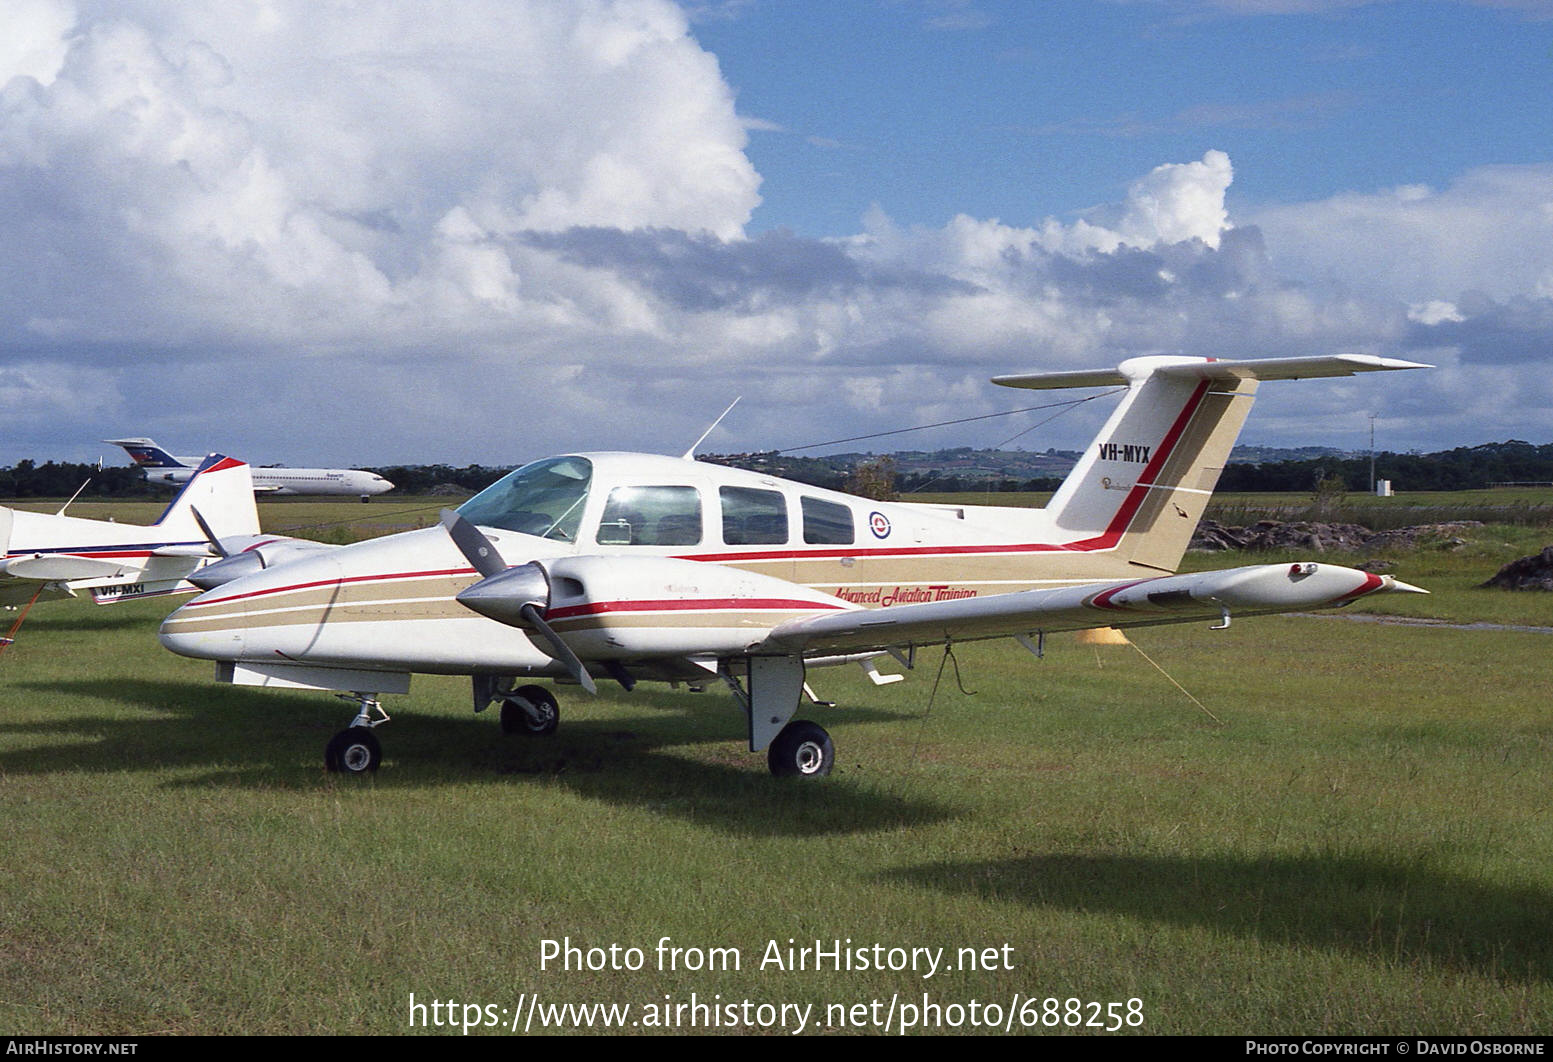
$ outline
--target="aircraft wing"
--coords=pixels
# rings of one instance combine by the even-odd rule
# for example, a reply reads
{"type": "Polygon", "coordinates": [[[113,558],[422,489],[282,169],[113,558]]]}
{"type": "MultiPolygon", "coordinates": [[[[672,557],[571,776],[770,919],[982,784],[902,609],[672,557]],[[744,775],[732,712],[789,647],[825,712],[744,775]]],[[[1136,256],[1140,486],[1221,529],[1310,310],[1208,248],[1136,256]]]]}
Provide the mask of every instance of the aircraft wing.
{"type": "Polygon", "coordinates": [[[1209,572],[1006,593],[985,597],[832,612],[790,620],[775,627],[758,651],[827,655],[887,649],[891,647],[1104,627],[1123,627],[1210,620],[1227,623],[1231,617],[1343,606],[1361,597],[1384,592],[1427,592],[1393,578],[1329,564],[1300,563],[1259,565],[1209,572]]]}

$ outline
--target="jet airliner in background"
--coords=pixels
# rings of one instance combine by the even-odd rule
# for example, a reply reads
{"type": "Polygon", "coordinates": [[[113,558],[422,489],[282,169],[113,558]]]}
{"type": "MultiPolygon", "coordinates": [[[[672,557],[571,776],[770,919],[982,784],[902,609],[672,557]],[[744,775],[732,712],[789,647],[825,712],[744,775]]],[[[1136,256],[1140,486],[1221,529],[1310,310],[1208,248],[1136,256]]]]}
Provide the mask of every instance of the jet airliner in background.
{"type": "MultiPolygon", "coordinates": [[[[365,502],[370,497],[393,489],[394,484],[381,476],[364,470],[270,467],[251,467],[255,493],[281,495],[357,495],[365,502]]],[[[123,448],[135,464],[142,468],[148,481],[174,487],[181,486],[190,479],[203,458],[173,456],[148,437],[102,440],[123,448]]]]}

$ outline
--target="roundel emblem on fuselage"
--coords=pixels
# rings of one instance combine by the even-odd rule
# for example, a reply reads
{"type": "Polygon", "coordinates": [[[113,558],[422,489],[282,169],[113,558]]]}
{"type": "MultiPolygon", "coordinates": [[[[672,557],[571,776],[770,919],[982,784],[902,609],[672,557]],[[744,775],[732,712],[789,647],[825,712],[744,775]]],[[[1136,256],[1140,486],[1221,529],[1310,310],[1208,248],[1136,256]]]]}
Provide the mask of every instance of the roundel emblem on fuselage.
{"type": "Polygon", "coordinates": [[[870,514],[869,525],[872,532],[877,538],[883,539],[889,536],[891,528],[890,520],[883,514],[877,511],[870,514]]]}

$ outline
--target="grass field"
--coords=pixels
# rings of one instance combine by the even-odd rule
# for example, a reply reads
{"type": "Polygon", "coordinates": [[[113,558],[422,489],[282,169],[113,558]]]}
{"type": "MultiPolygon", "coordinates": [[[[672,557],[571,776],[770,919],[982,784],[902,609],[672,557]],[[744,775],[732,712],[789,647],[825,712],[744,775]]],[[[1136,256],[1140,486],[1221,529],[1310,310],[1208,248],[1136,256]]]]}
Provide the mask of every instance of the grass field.
{"type": "MultiPolygon", "coordinates": [[[[0,1030],[9,1033],[404,1033],[434,1017],[509,1021],[529,1004],[630,1003],[625,1023],[662,1021],[664,1004],[808,1004],[806,1033],[836,1031],[930,1002],[929,1031],[972,1031],[973,1013],[1057,1033],[1110,1012],[1142,1033],[1548,1033],[1553,1012],[1553,731],[1548,674],[1553,635],[1500,630],[1424,629],[1325,617],[1250,618],[1217,633],[1195,625],[1137,630],[1134,649],[1051,638],[1043,661],[1004,641],[957,648],[966,697],[932,650],[908,682],[876,689],[851,667],[813,673],[817,692],[844,707],[806,710],[836,736],[837,771],[822,783],[777,783],[742,745],[742,719],[725,694],[603,687],[598,699],[562,688],[562,729],[550,739],[504,738],[492,718],[470,714],[467,680],[417,677],[408,697],[386,699],[385,766],[369,780],[325,775],[321,747],[354,709],[325,695],[215,686],[208,665],[171,656],[154,643],[165,600],[101,607],[74,601],[39,605],[0,664],[0,1030]],[[939,972],[761,968],[769,947],[947,948],[939,972]],[[642,970],[541,968],[542,941],[566,939],[579,948],[641,948],[642,970]],[[685,961],[736,956],[741,968],[685,970],[685,961]],[[660,969],[656,945],[684,948],[675,969],[660,969]],[[1181,694],[1150,660],[1183,684],[1217,721],[1181,694]],[[996,961],[967,970],[959,948],[996,961]]],[[[1548,598],[1472,589],[1502,563],[1544,545],[1547,531],[1491,526],[1460,546],[1395,557],[1398,575],[1440,592],[1406,601],[1420,615],[1553,627],[1548,598]]],[[[432,521],[439,503],[265,503],[267,527],[432,521]]],[[[752,1010],[735,1030],[793,1032],[802,1013],[752,1010]]],[[[1195,569],[1261,561],[1263,557],[1193,556],[1195,569]]],[[[692,1011],[668,1012],[673,1031],[688,1031],[692,1011]]]]}

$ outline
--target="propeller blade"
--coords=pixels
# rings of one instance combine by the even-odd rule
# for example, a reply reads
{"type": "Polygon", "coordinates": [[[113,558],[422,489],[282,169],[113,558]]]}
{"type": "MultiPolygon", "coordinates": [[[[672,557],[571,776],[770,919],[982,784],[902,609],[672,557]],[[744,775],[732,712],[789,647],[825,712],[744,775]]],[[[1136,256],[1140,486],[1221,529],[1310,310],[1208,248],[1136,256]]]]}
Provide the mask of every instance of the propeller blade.
{"type": "Polygon", "coordinates": [[[440,521],[460,551],[480,575],[488,577],[506,570],[507,566],[492,542],[471,523],[453,510],[442,509],[440,521]]]}
{"type": "Polygon", "coordinates": [[[221,544],[218,537],[214,533],[205,519],[196,507],[191,506],[190,510],[194,519],[209,542],[216,555],[221,558],[225,558],[229,556],[228,552],[221,544]]]}
{"type": "Polygon", "coordinates": [[[566,666],[574,679],[590,694],[597,694],[596,684],[574,652],[545,621],[536,605],[530,603],[522,606],[521,611],[526,621],[542,634],[550,644],[554,655],[566,666]]]}
{"type": "Polygon", "coordinates": [[[524,566],[536,569],[535,575],[514,575],[504,582],[516,582],[522,589],[485,582],[510,570],[495,547],[474,525],[454,511],[445,509],[441,513],[441,523],[463,555],[484,579],[457,596],[468,607],[504,622],[512,622],[509,611],[516,602],[522,622],[542,635],[549,644],[555,657],[564,664],[573,678],[590,694],[597,694],[596,684],[576,654],[544,620],[540,605],[532,600],[523,600],[534,592],[534,578],[546,585],[546,578],[537,565],[524,566]]]}

